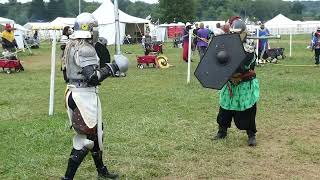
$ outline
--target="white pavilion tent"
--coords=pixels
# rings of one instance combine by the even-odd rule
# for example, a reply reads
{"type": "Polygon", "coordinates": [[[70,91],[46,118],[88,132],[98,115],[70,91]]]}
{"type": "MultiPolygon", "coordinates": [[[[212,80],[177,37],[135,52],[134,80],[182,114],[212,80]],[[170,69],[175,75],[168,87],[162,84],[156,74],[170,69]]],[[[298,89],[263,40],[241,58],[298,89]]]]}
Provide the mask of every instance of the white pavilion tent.
{"type": "Polygon", "coordinates": [[[75,22],[75,19],[77,18],[63,17],[57,17],[56,19],[51,22],[50,23],[51,28],[56,29],[62,29],[66,26],[68,26],[73,27],[75,22]]]}
{"type": "MultiPolygon", "coordinates": [[[[108,44],[115,44],[115,25],[114,6],[111,0],[105,0],[103,4],[102,3],[98,9],[97,9],[92,13],[97,20],[98,20],[99,26],[99,34],[100,36],[105,38],[108,40],[108,44]]],[[[127,36],[129,33],[132,38],[136,38],[140,36],[144,33],[144,26],[149,23],[149,20],[144,19],[135,17],[127,14],[120,10],[119,10],[120,32],[120,38],[122,43],[126,34],[127,36]]]]}
{"type": "Polygon", "coordinates": [[[268,28],[271,34],[291,34],[289,33],[295,34],[297,33],[297,29],[299,22],[295,21],[292,20],[288,18],[281,14],[279,14],[270,20],[265,23],[265,27],[268,28]]]}
{"type": "Polygon", "coordinates": [[[277,15],[277,16],[270,20],[265,23],[265,26],[269,29],[270,33],[275,34],[291,34],[289,33],[296,34],[304,34],[313,32],[318,28],[316,27],[320,27],[320,21],[294,21],[288,18],[281,14],[277,15]]]}
{"type": "Polygon", "coordinates": [[[6,18],[0,17],[0,24],[7,24],[5,23],[14,24],[15,23],[14,20],[13,20],[6,18]]]}

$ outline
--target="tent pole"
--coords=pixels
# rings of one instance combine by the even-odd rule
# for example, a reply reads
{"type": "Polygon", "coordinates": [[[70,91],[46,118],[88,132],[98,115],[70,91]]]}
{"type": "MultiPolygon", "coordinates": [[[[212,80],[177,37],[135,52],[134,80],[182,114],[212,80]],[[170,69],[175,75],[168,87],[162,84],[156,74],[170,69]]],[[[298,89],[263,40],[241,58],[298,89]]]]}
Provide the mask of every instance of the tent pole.
{"type": "Polygon", "coordinates": [[[189,32],[188,48],[188,63],[187,78],[187,84],[191,83],[190,82],[191,76],[191,44],[192,40],[191,42],[193,31],[194,30],[190,29],[189,32]]]}
{"type": "Polygon", "coordinates": [[[290,32],[290,39],[289,42],[290,40],[289,45],[289,57],[292,57],[292,29],[290,32]]]}
{"type": "Polygon", "coordinates": [[[79,0],[79,14],[81,14],[81,0],[79,0]]]}
{"type": "MultiPolygon", "coordinates": [[[[256,64],[259,64],[259,39],[257,39],[256,44],[256,54],[257,56],[256,60],[256,64]]],[[[259,37],[259,28],[257,28],[256,31],[257,37],[259,37]]]]}
{"type": "Polygon", "coordinates": [[[54,112],[54,100],[55,78],[55,72],[56,54],[56,33],[54,29],[54,33],[52,41],[51,59],[51,68],[50,85],[50,91],[49,108],[49,116],[52,116],[54,112]]]}
{"type": "Polygon", "coordinates": [[[120,55],[121,54],[120,41],[120,29],[119,14],[118,4],[118,0],[114,0],[114,6],[115,22],[115,27],[116,35],[115,33],[116,37],[115,35],[116,41],[116,55],[120,55]]]}

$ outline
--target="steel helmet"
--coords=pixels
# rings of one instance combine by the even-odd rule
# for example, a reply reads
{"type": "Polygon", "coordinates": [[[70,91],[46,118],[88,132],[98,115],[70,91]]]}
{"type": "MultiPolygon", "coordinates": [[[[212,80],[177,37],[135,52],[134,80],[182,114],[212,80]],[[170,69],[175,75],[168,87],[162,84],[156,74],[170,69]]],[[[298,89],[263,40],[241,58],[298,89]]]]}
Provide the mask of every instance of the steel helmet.
{"type": "Polygon", "coordinates": [[[239,16],[235,16],[233,17],[232,17],[229,19],[230,29],[231,32],[241,33],[245,31],[246,29],[246,25],[244,21],[242,21],[242,20],[239,16]]]}
{"type": "Polygon", "coordinates": [[[91,13],[81,13],[81,14],[77,16],[75,21],[74,28],[74,33],[69,37],[74,39],[81,38],[87,39],[92,38],[93,34],[93,32],[98,26],[98,22],[95,18],[91,13]]]}

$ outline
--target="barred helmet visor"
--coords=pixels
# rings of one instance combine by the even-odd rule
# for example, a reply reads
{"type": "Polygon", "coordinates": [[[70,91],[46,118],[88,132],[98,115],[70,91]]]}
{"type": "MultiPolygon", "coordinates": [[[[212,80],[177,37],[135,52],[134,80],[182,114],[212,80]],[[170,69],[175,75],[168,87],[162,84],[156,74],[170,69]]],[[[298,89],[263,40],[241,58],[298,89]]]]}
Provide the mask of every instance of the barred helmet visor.
{"type": "Polygon", "coordinates": [[[91,13],[80,13],[82,14],[78,15],[75,21],[74,28],[74,32],[71,38],[93,38],[93,32],[98,25],[98,21],[95,18],[91,13]]]}
{"type": "Polygon", "coordinates": [[[245,22],[240,19],[237,19],[233,21],[230,26],[230,30],[231,32],[240,33],[244,32],[246,29],[246,27],[245,22]]]}

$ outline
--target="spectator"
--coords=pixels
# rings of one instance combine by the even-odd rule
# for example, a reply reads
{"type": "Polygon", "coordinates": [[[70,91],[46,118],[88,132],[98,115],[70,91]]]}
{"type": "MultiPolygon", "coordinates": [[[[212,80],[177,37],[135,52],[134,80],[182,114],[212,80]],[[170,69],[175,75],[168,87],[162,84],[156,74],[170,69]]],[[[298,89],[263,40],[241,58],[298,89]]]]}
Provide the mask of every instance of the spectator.
{"type": "Polygon", "coordinates": [[[15,49],[18,47],[16,42],[13,29],[10,24],[6,24],[5,26],[5,30],[2,33],[2,45],[3,49],[8,50],[10,52],[15,52],[15,49]]]}
{"type": "Polygon", "coordinates": [[[213,32],[209,27],[209,25],[206,25],[205,29],[208,31],[209,35],[209,39],[214,35],[213,32]]]}
{"type": "MultiPolygon", "coordinates": [[[[192,51],[195,51],[197,48],[197,44],[198,38],[194,38],[193,41],[192,51]]],[[[196,35],[197,35],[197,31],[200,29],[198,25],[198,23],[195,24],[195,29],[193,30],[193,34],[196,35]]]]}
{"type": "Polygon", "coordinates": [[[35,30],[34,35],[33,36],[34,40],[38,40],[38,30],[35,30]]]}
{"type": "Polygon", "coordinates": [[[320,26],[314,34],[312,39],[312,43],[311,45],[313,51],[314,49],[315,53],[315,64],[318,65],[319,65],[320,48],[320,26]]]}
{"type": "Polygon", "coordinates": [[[224,32],[222,28],[220,23],[217,23],[216,25],[216,29],[215,27],[213,34],[214,34],[214,36],[220,35],[225,33],[224,32]]]}
{"type": "MultiPolygon", "coordinates": [[[[268,39],[259,39],[258,50],[258,55],[259,63],[264,63],[267,61],[265,60],[268,56],[266,51],[269,49],[268,39]]],[[[258,34],[259,37],[264,36],[268,36],[270,35],[269,31],[265,26],[264,24],[261,24],[259,29],[258,30],[259,33],[258,34]]],[[[257,31],[256,30],[255,35],[257,35],[257,31]]]]}
{"type": "Polygon", "coordinates": [[[144,52],[146,56],[147,55],[152,51],[152,38],[149,34],[149,32],[146,32],[145,35],[144,37],[143,35],[142,44],[144,48],[144,52]]]}
{"type": "Polygon", "coordinates": [[[189,31],[191,30],[191,26],[193,26],[188,22],[187,21],[186,26],[184,30],[184,35],[182,36],[183,40],[183,60],[186,62],[188,62],[189,44],[189,31]]]}
{"type": "Polygon", "coordinates": [[[200,23],[200,28],[197,32],[197,39],[198,37],[197,45],[200,57],[201,60],[204,55],[208,46],[209,35],[209,31],[208,30],[204,28],[204,24],[202,23],[200,23]]]}
{"type": "Polygon", "coordinates": [[[60,44],[61,42],[60,48],[62,51],[61,58],[62,56],[61,61],[62,59],[61,66],[61,71],[62,71],[65,82],[67,83],[68,81],[66,73],[66,63],[65,65],[63,60],[64,56],[64,52],[66,47],[66,45],[69,41],[69,36],[73,33],[73,29],[69,26],[65,26],[62,32],[62,35],[60,39],[60,44]]]}

